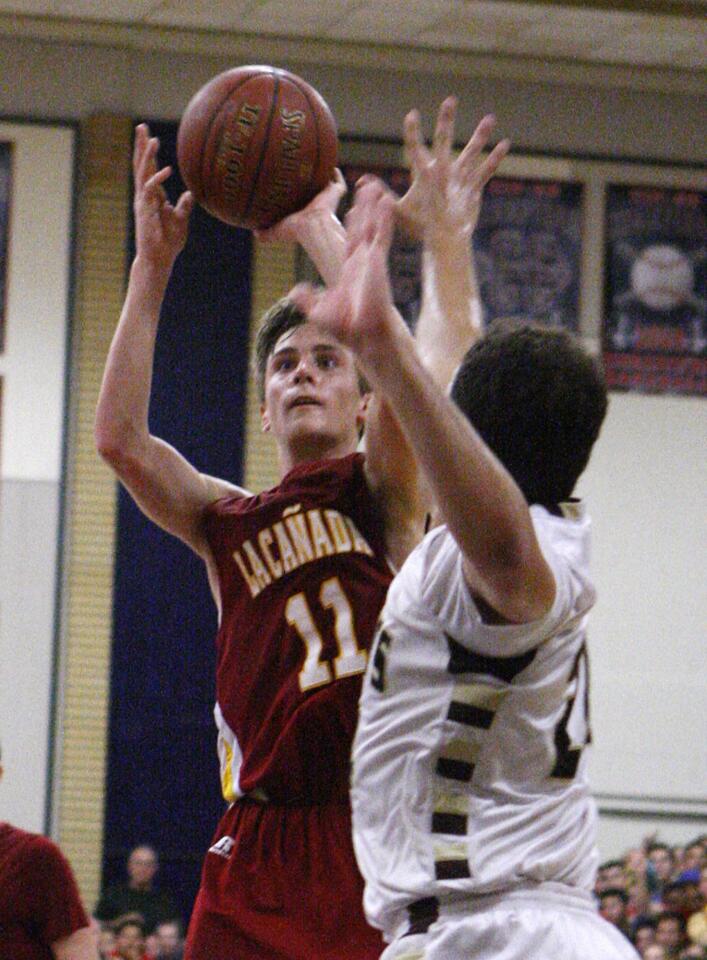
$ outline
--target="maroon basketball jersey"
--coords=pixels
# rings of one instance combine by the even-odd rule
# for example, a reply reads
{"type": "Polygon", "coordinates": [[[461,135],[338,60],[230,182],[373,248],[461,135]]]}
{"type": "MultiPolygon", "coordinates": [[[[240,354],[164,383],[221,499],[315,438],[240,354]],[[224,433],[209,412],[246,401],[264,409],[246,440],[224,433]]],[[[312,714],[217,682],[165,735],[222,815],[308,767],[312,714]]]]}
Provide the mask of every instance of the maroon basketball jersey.
{"type": "Polygon", "coordinates": [[[222,603],[222,617],[217,639],[217,704],[215,710],[224,797],[230,801],[249,793],[263,794],[273,802],[324,802],[348,797],[350,747],[356,724],[361,679],[375,626],[392,575],[386,559],[382,520],[367,485],[360,453],[346,457],[296,466],[276,488],[251,497],[222,499],[209,507],[205,518],[207,537],[217,565],[222,603]]]}

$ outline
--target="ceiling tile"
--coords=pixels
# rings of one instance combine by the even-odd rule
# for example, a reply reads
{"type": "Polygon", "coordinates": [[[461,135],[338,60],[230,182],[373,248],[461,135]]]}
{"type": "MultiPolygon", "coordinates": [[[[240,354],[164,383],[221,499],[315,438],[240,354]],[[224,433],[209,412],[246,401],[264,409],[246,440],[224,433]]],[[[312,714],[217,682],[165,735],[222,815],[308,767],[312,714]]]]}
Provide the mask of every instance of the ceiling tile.
{"type": "Polygon", "coordinates": [[[422,2],[406,0],[386,0],[386,3],[370,2],[357,4],[346,17],[332,25],[327,32],[327,36],[338,39],[348,39],[371,43],[402,44],[411,41],[421,32],[432,28],[439,19],[448,15],[458,5],[451,0],[426,0],[422,2]]]}
{"type": "Polygon", "coordinates": [[[154,8],[145,19],[150,24],[197,29],[215,29],[239,31],[243,29],[247,9],[253,5],[252,0],[170,0],[159,4],[153,4],[154,8]]]}
{"type": "Polygon", "coordinates": [[[146,13],[157,5],[157,0],[101,0],[60,0],[52,4],[54,14],[66,17],[113,22],[141,22],[146,13]]]}
{"type": "MultiPolygon", "coordinates": [[[[580,6],[569,0],[567,6],[547,0],[363,0],[0,0],[0,15],[19,15],[169,26],[185,29],[220,30],[285,37],[331,39],[369,44],[377,43],[507,55],[617,64],[682,67],[688,69],[703,69],[707,44],[707,25],[704,19],[622,11],[617,1],[616,9],[580,6]]],[[[694,8],[707,8],[705,0],[694,0],[694,8]]],[[[656,12],[661,4],[655,0],[656,12]]]]}
{"type": "Polygon", "coordinates": [[[312,36],[324,35],[331,24],[341,21],[345,22],[352,8],[356,7],[356,0],[262,0],[255,8],[250,11],[247,19],[247,29],[252,32],[260,32],[285,36],[312,36]]]}

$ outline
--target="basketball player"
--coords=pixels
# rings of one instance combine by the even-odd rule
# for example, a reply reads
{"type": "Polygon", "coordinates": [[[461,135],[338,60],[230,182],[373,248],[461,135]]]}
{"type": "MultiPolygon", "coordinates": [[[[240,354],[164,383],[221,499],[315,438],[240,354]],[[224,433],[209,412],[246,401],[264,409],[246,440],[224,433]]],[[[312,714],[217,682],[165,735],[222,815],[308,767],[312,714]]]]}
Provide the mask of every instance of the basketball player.
{"type": "MultiPolygon", "coordinates": [[[[172,209],[161,188],[170,171],[156,167],[157,142],[140,125],[134,153],[136,251],[123,310],[109,354],[95,422],[98,448],[148,517],[189,545],[204,561],[219,613],[216,716],[223,791],[230,804],[207,855],[186,947],[187,960],[374,960],[383,948],[378,933],[366,925],[361,904],[363,887],[352,850],[349,795],[349,760],[361,681],[376,620],[395,566],[401,562],[422,534],[422,507],[414,462],[395,420],[377,399],[365,392],[351,352],[311,324],[291,301],[282,301],[268,313],[258,334],[257,357],[263,428],[275,436],[282,479],[277,487],[257,495],[198,471],[147,429],[150,380],[160,307],[173,263],[185,243],[191,196],[185,193],[172,209]],[[365,422],[365,457],[355,451],[365,422]]],[[[477,329],[480,308],[471,270],[469,238],[478,214],[482,189],[508,148],[503,142],[482,162],[479,156],[494,123],[485,117],[459,158],[451,158],[455,103],[450,99],[441,106],[432,150],[424,147],[415,114],[407,120],[406,137],[415,180],[399,216],[421,233],[429,251],[428,302],[418,325],[430,367],[444,380],[477,329]],[[440,356],[432,329],[452,288],[465,298],[449,318],[448,355],[440,356]]],[[[279,230],[304,244],[327,282],[336,281],[343,259],[345,235],[332,210],[340,183],[279,230]]]]}
{"type": "Polygon", "coordinates": [[[0,822],[0,959],[13,960],[98,960],[97,936],[85,912],[71,867],[55,843],[46,837],[19,829],[8,823],[0,822]]]}
{"type": "Polygon", "coordinates": [[[386,262],[393,221],[393,203],[374,182],[360,189],[350,221],[348,257],[338,285],[324,294],[298,293],[298,303],[321,328],[351,349],[374,390],[386,399],[410,441],[436,500],[437,525],[411,554],[391,584],[364,684],[353,754],[352,795],[355,849],[366,884],[365,907],[369,921],[385,933],[385,960],[625,960],[637,956],[619,932],[597,915],[591,893],[596,868],[595,813],[587,788],[585,746],[589,740],[585,620],[595,596],[587,565],[589,521],[571,492],[588,459],[606,412],[606,387],[594,363],[565,331],[518,326],[493,328],[469,350],[457,373],[448,399],[418,361],[408,332],[392,304],[386,262]]]}

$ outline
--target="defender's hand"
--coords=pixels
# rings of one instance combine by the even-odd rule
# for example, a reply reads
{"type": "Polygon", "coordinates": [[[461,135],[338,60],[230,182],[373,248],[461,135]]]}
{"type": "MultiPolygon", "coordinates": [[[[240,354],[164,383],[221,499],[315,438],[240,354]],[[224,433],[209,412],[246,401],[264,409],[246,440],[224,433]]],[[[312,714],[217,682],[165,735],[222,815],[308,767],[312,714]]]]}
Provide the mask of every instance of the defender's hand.
{"type": "Polygon", "coordinates": [[[477,224],[485,185],[494,174],[511,146],[508,140],[500,141],[484,159],[481,155],[495,126],[495,118],[489,114],[481,120],[469,141],[457,157],[453,158],[452,151],[457,100],[450,96],[442,104],[439,111],[431,149],[427,148],[422,137],[419,111],[413,110],[406,116],[404,124],[404,140],[406,154],[413,178],[409,190],[397,203],[396,213],[402,228],[417,240],[429,240],[455,234],[462,234],[470,237],[477,224]]]}

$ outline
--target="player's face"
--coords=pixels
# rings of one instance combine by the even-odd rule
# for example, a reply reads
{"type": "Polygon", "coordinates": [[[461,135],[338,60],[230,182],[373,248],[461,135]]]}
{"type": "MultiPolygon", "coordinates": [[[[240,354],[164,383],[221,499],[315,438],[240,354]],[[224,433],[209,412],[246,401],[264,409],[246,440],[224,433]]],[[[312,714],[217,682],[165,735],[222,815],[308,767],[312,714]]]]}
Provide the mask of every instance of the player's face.
{"type": "Polygon", "coordinates": [[[265,376],[265,398],[261,410],[263,429],[272,433],[290,460],[301,461],[323,457],[342,456],[355,450],[365,414],[366,398],[360,392],[357,373],[351,353],[311,323],[305,323],[286,332],[277,342],[268,359],[265,376]]]}

